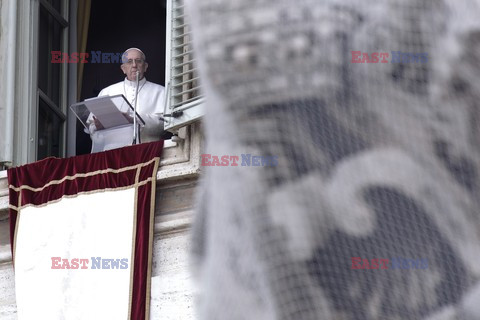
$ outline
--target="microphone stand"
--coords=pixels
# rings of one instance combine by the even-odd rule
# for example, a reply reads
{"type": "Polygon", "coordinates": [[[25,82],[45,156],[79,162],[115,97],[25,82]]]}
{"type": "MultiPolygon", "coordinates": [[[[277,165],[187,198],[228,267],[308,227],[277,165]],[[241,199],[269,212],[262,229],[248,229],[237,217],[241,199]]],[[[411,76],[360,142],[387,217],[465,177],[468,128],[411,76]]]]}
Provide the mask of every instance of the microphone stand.
{"type": "Polygon", "coordinates": [[[134,116],[133,127],[134,125],[133,140],[132,145],[138,144],[137,143],[138,130],[137,119],[137,102],[138,98],[139,80],[139,71],[137,71],[136,74],[136,88],[135,95],[134,112],[134,116]]]}

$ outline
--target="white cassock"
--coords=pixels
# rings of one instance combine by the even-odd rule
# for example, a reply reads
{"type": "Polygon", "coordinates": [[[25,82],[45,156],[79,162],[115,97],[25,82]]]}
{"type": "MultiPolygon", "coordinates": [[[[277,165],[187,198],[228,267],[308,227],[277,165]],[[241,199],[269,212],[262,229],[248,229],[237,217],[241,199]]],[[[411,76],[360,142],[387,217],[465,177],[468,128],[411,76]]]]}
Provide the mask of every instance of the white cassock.
{"type": "MultiPolygon", "coordinates": [[[[139,81],[137,112],[145,122],[145,126],[141,129],[140,136],[142,142],[158,141],[163,130],[163,124],[159,118],[159,114],[164,112],[165,90],[163,86],[147,81],[145,77],[139,81]]],[[[92,118],[87,120],[92,141],[92,153],[116,148],[131,144],[133,140],[133,126],[126,127],[115,129],[97,131],[92,118]]],[[[125,78],[124,81],[114,84],[103,89],[98,96],[111,96],[123,94],[131,105],[134,106],[135,100],[136,82],[125,78]]]]}

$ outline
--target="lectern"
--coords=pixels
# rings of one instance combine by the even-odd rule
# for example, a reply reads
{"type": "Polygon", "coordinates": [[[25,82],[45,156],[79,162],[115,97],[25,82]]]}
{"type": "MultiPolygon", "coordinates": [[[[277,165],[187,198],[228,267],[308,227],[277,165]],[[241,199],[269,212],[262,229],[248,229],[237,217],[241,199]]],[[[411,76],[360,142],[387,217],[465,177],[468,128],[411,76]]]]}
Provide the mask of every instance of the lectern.
{"type": "MultiPolygon", "coordinates": [[[[103,96],[90,99],[71,105],[70,108],[83,125],[86,133],[91,133],[92,143],[92,153],[118,148],[132,144],[134,133],[133,119],[134,109],[122,94],[113,96],[103,96]],[[95,117],[103,127],[95,130],[94,119],[95,117]]],[[[138,130],[145,125],[144,120],[136,113],[138,130]]],[[[140,143],[140,137],[138,134],[136,143],[140,143]]]]}

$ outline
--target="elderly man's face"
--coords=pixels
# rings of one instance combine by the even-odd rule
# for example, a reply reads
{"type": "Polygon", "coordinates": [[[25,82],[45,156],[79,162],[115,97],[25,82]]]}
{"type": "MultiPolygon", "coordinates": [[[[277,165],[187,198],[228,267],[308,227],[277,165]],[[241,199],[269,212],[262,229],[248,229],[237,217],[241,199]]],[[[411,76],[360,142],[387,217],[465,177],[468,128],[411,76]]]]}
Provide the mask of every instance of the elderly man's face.
{"type": "Polygon", "coordinates": [[[126,74],[128,80],[132,81],[136,81],[136,72],[139,71],[139,80],[143,78],[146,71],[148,67],[148,63],[144,62],[142,55],[139,51],[135,50],[129,50],[123,58],[125,62],[121,66],[122,71],[126,74]]]}

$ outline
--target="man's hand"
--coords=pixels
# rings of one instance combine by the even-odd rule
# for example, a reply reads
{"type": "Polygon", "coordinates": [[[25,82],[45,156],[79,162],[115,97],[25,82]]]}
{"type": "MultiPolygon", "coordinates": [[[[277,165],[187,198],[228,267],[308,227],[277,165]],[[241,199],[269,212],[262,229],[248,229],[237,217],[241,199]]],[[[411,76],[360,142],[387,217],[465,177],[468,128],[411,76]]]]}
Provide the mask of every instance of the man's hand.
{"type": "Polygon", "coordinates": [[[105,128],[104,127],[102,123],[94,116],[93,116],[95,127],[96,125],[97,130],[101,130],[105,128]]]}
{"type": "Polygon", "coordinates": [[[122,113],[129,123],[133,123],[134,121],[133,117],[129,114],[126,112],[124,113],[122,113]]]}

